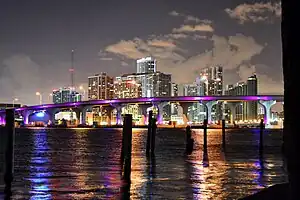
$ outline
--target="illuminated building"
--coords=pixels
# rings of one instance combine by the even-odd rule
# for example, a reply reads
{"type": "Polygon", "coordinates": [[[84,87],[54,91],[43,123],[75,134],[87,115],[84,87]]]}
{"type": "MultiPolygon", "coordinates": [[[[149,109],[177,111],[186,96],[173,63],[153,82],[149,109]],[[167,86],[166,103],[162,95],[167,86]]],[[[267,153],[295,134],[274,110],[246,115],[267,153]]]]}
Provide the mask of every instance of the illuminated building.
{"type": "Polygon", "coordinates": [[[88,77],[88,99],[91,100],[111,99],[113,98],[114,86],[113,82],[113,78],[109,76],[105,73],[101,73],[93,76],[88,77]]]}
{"type": "MultiPolygon", "coordinates": [[[[183,96],[204,96],[205,94],[206,88],[205,90],[206,85],[205,82],[204,82],[199,79],[198,78],[194,84],[184,84],[183,87],[183,96]]],[[[188,113],[187,113],[189,120],[195,122],[199,122],[204,120],[206,116],[205,109],[202,104],[197,103],[193,103],[193,105],[188,108],[188,113]]]]}
{"type": "MultiPolygon", "coordinates": [[[[244,82],[240,82],[235,85],[229,85],[227,86],[225,91],[225,95],[232,96],[245,96],[249,95],[254,96],[258,94],[258,90],[257,79],[256,75],[253,75],[248,78],[246,83],[244,82]]],[[[248,102],[241,102],[241,104],[237,105],[236,110],[236,114],[237,120],[256,120],[258,116],[258,103],[255,101],[250,101],[248,102]]]]}
{"type": "Polygon", "coordinates": [[[53,90],[52,97],[54,105],[55,104],[61,103],[74,102],[78,102],[82,100],[82,95],[79,93],[69,88],[61,88],[57,90],[53,90]]]}
{"type": "MultiPolygon", "coordinates": [[[[223,95],[223,67],[218,65],[214,66],[213,66],[203,69],[200,73],[200,77],[199,77],[202,82],[205,83],[204,95],[213,96],[219,96],[223,95]]],[[[217,105],[212,108],[212,113],[216,113],[212,116],[212,119],[217,120],[221,120],[223,116],[223,114],[222,103],[218,103],[217,105]]]]}
{"type": "Polygon", "coordinates": [[[141,87],[139,83],[138,83],[134,80],[119,79],[114,82],[114,98],[137,98],[141,97],[141,87]]]}
{"type": "MultiPolygon", "coordinates": [[[[258,83],[256,75],[254,73],[254,75],[249,77],[247,80],[247,95],[253,95],[253,96],[258,94],[258,83]]],[[[251,101],[246,103],[247,107],[247,120],[250,120],[257,119],[258,115],[257,116],[258,110],[258,102],[254,101],[251,101]]]]}
{"type": "Polygon", "coordinates": [[[136,61],[137,67],[137,73],[152,73],[156,72],[156,60],[154,58],[150,57],[147,57],[139,59],[136,61]]]}

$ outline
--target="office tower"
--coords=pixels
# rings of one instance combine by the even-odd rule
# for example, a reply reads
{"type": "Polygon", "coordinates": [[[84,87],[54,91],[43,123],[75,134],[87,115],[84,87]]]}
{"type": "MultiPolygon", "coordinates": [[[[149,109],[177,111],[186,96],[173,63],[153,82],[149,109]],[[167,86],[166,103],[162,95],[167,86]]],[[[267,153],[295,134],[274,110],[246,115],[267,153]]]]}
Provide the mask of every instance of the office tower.
{"type": "Polygon", "coordinates": [[[93,76],[88,77],[88,98],[89,100],[112,99],[113,97],[114,87],[113,78],[109,76],[105,73],[101,73],[93,76]]]}
{"type": "Polygon", "coordinates": [[[74,102],[78,102],[82,100],[82,95],[79,93],[69,88],[61,88],[57,90],[53,90],[52,96],[54,105],[55,104],[61,103],[74,102]]]}
{"type": "MultiPolygon", "coordinates": [[[[258,83],[256,75],[255,74],[251,76],[250,76],[247,81],[247,95],[252,95],[254,96],[258,94],[258,83]]],[[[258,113],[258,102],[254,101],[250,102],[247,102],[247,120],[252,120],[257,119],[258,113]]]]}
{"type": "MultiPolygon", "coordinates": [[[[199,79],[205,84],[204,93],[205,96],[219,96],[223,95],[223,67],[221,66],[215,65],[217,66],[212,66],[204,69],[200,71],[200,75],[199,79]]],[[[222,103],[218,103],[217,105],[212,108],[212,114],[214,114],[212,117],[213,120],[220,120],[223,118],[223,114],[222,103]]]]}
{"type": "MultiPolygon", "coordinates": [[[[225,91],[225,95],[234,96],[254,96],[258,94],[258,87],[256,74],[248,78],[246,83],[244,82],[240,82],[235,85],[229,85],[227,86],[225,91]]],[[[248,101],[250,102],[241,102],[241,104],[237,105],[236,110],[236,114],[237,120],[256,120],[258,115],[258,102],[252,101],[248,101]]]]}
{"type": "Polygon", "coordinates": [[[178,84],[174,83],[171,83],[171,96],[178,96],[178,84]]]}
{"type": "Polygon", "coordinates": [[[141,97],[141,87],[139,83],[134,80],[126,79],[124,79],[128,77],[124,77],[123,79],[121,78],[115,81],[114,84],[114,98],[137,98],[141,97]]]}
{"type": "MultiPolygon", "coordinates": [[[[198,79],[197,79],[195,83],[193,84],[184,84],[183,87],[183,96],[204,96],[206,84],[198,79]]],[[[189,120],[195,122],[199,122],[204,120],[206,115],[205,110],[205,108],[199,103],[193,103],[193,105],[188,108],[188,113],[187,113],[189,120]]]]}
{"type": "Polygon", "coordinates": [[[139,59],[136,61],[137,67],[137,73],[152,73],[156,72],[156,60],[154,58],[150,57],[147,57],[139,59]]]}

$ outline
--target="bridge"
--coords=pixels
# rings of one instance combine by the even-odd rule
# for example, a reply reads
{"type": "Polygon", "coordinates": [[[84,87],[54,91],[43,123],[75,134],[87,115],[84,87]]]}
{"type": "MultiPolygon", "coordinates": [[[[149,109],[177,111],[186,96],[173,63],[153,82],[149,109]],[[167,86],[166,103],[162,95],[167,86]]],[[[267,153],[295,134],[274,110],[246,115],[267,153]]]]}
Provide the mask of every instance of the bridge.
{"type": "MultiPolygon", "coordinates": [[[[211,121],[211,112],[213,106],[220,102],[225,102],[230,109],[231,113],[231,121],[235,120],[235,114],[236,106],[241,102],[247,102],[254,101],[262,105],[265,111],[265,120],[266,124],[270,124],[271,112],[271,107],[277,102],[284,102],[284,95],[259,95],[255,96],[187,96],[165,97],[141,98],[114,99],[102,100],[92,100],[86,101],[55,104],[47,104],[21,107],[14,110],[24,118],[24,124],[28,124],[30,115],[43,111],[47,114],[49,120],[53,122],[55,119],[55,114],[64,109],[72,109],[76,114],[76,118],[80,119],[79,124],[86,124],[86,113],[96,106],[102,106],[107,110],[108,124],[111,124],[112,111],[116,109],[116,124],[121,124],[122,120],[122,108],[127,105],[134,105],[138,104],[143,116],[147,119],[147,109],[153,106],[157,108],[158,112],[157,117],[159,125],[163,122],[163,107],[171,103],[177,103],[183,108],[183,115],[187,116],[188,109],[192,104],[197,102],[205,106],[206,114],[209,124],[211,121]]],[[[5,124],[5,109],[0,110],[0,124],[5,124]]]]}

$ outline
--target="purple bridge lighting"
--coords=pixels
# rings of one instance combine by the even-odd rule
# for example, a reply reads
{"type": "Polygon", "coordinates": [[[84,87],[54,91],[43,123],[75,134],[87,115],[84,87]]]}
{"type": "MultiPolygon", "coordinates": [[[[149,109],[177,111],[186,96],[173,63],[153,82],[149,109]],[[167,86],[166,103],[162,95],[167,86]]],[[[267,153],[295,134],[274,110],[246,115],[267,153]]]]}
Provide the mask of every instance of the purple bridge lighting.
{"type": "MultiPolygon", "coordinates": [[[[29,106],[25,106],[20,108],[16,108],[15,111],[22,114],[24,121],[28,121],[28,116],[34,112],[41,110],[44,110],[53,117],[54,110],[70,108],[80,110],[83,119],[85,117],[86,109],[91,107],[100,105],[110,107],[117,109],[117,121],[120,122],[121,116],[121,109],[122,105],[131,104],[136,104],[149,106],[152,105],[157,106],[158,110],[162,110],[163,106],[167,103],[179,103],[182,108],[184,113],[187,111],[187,105],[191,105],[189,103],[197,102],[202,103],[206,108],[207,116],[209,123],[211,118],[210,114],[212,106],[219,102],[224,102],[235,105],[240,102],[247,101],[258,101],[264,107],[266,115],[265,120],[269,123],[270,115],[270,110],[271,106],[278,102],[284,102],[284,95],[258,95],[256,96],[188,96],[166,97],[139,98],[116,99],[102,100],[95,100],[76,102],[56,104],[48,104],[29,106]]],[[[3,124],[4,119],[5,109],[0,110],[0,120],[3,124]]],[[[158,119],[162,120],[162,115],[159,114],[158,119]]],[[[85,121],[82,122],[85,123],[85,121]]]]}

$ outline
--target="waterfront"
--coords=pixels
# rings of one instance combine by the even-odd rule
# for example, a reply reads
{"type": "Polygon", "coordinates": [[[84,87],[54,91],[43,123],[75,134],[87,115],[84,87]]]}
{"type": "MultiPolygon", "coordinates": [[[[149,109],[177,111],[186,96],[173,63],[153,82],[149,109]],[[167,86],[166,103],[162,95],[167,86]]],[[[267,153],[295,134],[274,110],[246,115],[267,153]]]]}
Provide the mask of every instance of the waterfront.
{"type": "MultiPolygon", "coordinates": [[[[183,130],[161,129],[157,133],[155,165],[145,158],[145,147],[146,129],[134,129],[133,134],[132,175],[131,194],[131,199],[236,199],[253,193],[265,187],[278,183],[285,182],[287,178],[282,168],[281,150],[282,130],[265,130],[265,153],[263,159],[259,159],[258,150],[259,131],[255,129],[227,131],[226,137],[227,143],[226,153],[222,152],[220,147],[221,137],[220,130],[208,130],[208,150],[209,162],[202,163],[203,154],[202,147],[203,140],[202,130],[194,130],[193,137],[196,143],[194,153],[189,156],[184,156],[185,144],[185,135],[183,130]]],[[[14,195],[13,199],[119,199],[121,185],[119,160],[122,129],[55,129],[34,128],[30,129],[16,129],[15,170],[15,180],[13,189],[14,195]]]]}

